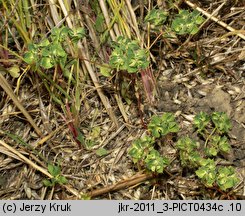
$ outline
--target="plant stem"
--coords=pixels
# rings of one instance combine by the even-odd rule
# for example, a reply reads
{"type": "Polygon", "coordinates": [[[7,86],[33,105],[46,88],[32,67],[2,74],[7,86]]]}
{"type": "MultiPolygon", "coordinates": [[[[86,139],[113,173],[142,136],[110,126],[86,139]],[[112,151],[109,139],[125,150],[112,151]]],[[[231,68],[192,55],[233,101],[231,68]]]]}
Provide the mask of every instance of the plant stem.
{"type": "Polygon", "coordinates": [[[1,65],[0,67],[0,87],[4,88],[3,89],[13,101],[15,105],[16,105],[26,118],[30,124],[31,124],[35,131],[38,135],[38,136],[43,137],[43,135],[41,131],[34,121],[33,119],[23,106],[15,94],[11,87],[8,83],[7,81],[1,73],[1,72],[5,72],[8,73],[8,71],[4,68],[1,65]]]}
{"type": "Polygon", "coordinates": [[[206,147],[208,142],[213,134],[214,134],[217,128],[216,126],[207,138],[205,142],[205,145],[204,146],[206,147]]]}

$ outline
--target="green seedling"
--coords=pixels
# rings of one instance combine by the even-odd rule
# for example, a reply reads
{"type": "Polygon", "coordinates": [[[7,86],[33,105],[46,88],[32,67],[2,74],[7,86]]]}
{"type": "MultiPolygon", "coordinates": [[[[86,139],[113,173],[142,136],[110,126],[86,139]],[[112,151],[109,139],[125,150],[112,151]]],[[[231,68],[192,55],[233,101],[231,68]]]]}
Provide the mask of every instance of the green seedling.
{"type": "Polygon", "coordinates": [[[213,136],[210,141],[209,144],[209,148],[206,148],[206,154],[209,156],[217,156],[217,155],[219,152],[224,153],[228,153],[231,149],[231,147],[229,143],[228,142],[228,138],[226,136],[220,137],[222,136],[213,136]]]}
{"type": "Polygon", "coordinates": [[[230,167],[220,167],[218,170],[217,176],[216,179],[217,184],[220,188],[221,190],[226,191],[228,189],[235,187],[239,182],[239,178],[238,178],[236,173],[234,167],[228,166],[230,167]]]}
{"type": "Polygon", "coordinates": [[[110,55],[109,65],[113,68],[117,69],[117,71],[123,70],[128,72],[129,73],[136,73],[140,71],[141,69],[145,69],[149,66],[149,62],[150,63],[148,59],[149,55],[147,50],[140,48],[139,44],[136,40],[132,40],[128,38],[121,36],[117,37],[117,41],[113,46],[113,50],[111,56],[110,55]]]}
{"type": "Polygon", "coordinates": [[[48,187],[52,187],[56,185],[57,184],[66,184],[68,182],[66,178],[65,177],[61,175],[61,170],[59,166],[51,165],[53,164],[48,164],[48,172],[54,177],[50,179],[52,180],[44,179],[46,180],[43,180],[44,185],[48,187]]]}
{"type": "Polygon", "coordinates": [[[149,51],[141,47],[138,41],[129,39],[129,38],[123,36],[119,36],[116,42],[113,42],[112,46],[113,50],[110,56],[108,68],[105,63],[100,67],[100,71],[102,75],[108,77],[112,75],[112,69],[116,69],[117,72],[127,72],[130,75],[124,75],[121,73],[121,77],[123,78],[121,83],[124,83],[124,88],[121,88],[122,91],[124,91],[124,95],[122,92],[122,96],[126,101],[130,105],[131,101],[125,93],[129,91],[129,87],[127,88],[126,86],[131,86],[135,82],[134,89],[136,93],[139,89],[136,81],[137,76],[134,74],[139,73],[141,76],[143,85],[147,98],[151,103],[154,99],[154,95],[156,92],[155,86],[155,82],[153,77],[151,68],[149,67],[150,63],[149,56],[149,51]],[[127,81],[128,77],[130,80],[130,82],[127,81]]]}
{"type": "Polygon", "coordinates": [[[176,15],[171,25],[171,29],[177,34],[180,35],[189,34],[193,35],[197,33],[199,29],[198,26],[203,23],[204,19],[202,16],[200,16],[199,12],[195,10],[192,12],[190,12],[186,10],[181,10],[180,9],[179,14],[176,15]]]}
{"type": "Polygon", "coordinates": [[[144,20],[145,22],[149,22],[152,25],[156,27],[162,25],[166,22],[168,16],[168,12],[166,11],[164,11],[160,9],[153,9],[149,11],[144,20]]]}
{"type": "Polygon", "coordinates": [[[193,124],[196,129],[197,127],[198,132],[202,132],[207,126],[210,122],[210,118],[208,114],[201,111],[201,112],[194,117],[193,124]]]}
{"type": "Polygon", "coordinates": [[[96,150],[96,154],[99,156],[104,156],[108,154],[109,152],[104,148],[100,148],[96,150]]]}
{"type": "Polygon", "coordinates": [[[75,28],[69,31],[68,30],[69,37],[70,37],[73,44],[77,44],[79,40],[80,40],[86,36],[86,33],[84,28],[80,27],[76,28],[75,28]]]}
{"type": "Polygon", "coordinates": [[[217,168],[214,161],[210,159],[206,159],[208,160],[202,160],[200,164],[201,164],[201,167],[196,171],[196,175],[198,176],[207,187],[213,187],[215,184],[218,185],[221,190],[225,191],[228,189],[235,187],[239,181],[239,178],[238,178],[234,168],[230,166],[228,167],[221,167],[217,168]]]}
{"type": "Polygon", "coordinates": [[[174,115],[170,113],[165,113],[161,116],[153,116],[148,126],[148,129],[151,135],[149,136],[144,136],[143,138],[135,140],[132,144],[128,152],[128,153],[131,157],[134,163],[138,163],[139,162],[144,165],[147,169],[153,172],[160,173],[162,173],[165,167],[169,165],[169,160],[165,157],[160,154],[158,150],[156,150],[154,145],[157,141],[155,139],[168,134],[171,133],[177,132],[179,129],[177,123],[175,122],[174,115]]]}
{"type": "Polygon", "coordinates": [[[232,167],[228,168],[224,167],[217,169],[214,159],[210,159],[217,157],[220,152],[225,154],[230,152],[231,148],[227,138],[224,134],[228,132],[231,127],[230,121],[225,113],[219,112],[215,112],[210,116],[203,112],[201,112],[194,117],[193,125],[196,130],[197,128],[197,133],[201,135],[205,140],[205,147],[203,153],[204,157],[203,158],[199,152],[202,152],[199,145],[197,145],[195,141],[187,137],[179,139],[176,145],[177,149],[179,150],[180,158],[182,166],[193,168],[199,168],[196,170],[196,174],[207,187],[212,187],[218,185],[221,190],[226,190],[233,187],[237,184],[238,180],[236,173],[232,167]]]}
{"type": "Polygon", "coordinates": [[[200,160],[200,168],[195,172],[196,174],[207,187],[212,187],[214,183],[216,180],[216,168],[215,161],[211,159],[204,159],[200,160]]]}
{"type": "Polygon", "coordinates": [[[144,161],[150,151],[154,149],[153,145],[155,141],[154,138],[147,136],[145,136],[143,137],[134,141],[133,142],[128,152],[128,153],[132,158],[133,162],[136,163],[141,160],[142,161],[144,161]]]}
{"type": "Polygon", "coordinates": [[[69,37],[73,43],[76,43],[85,36],[85,32],[83,28],[72,29],[62,26],[64,27],[57,28],[53,28],[49,37],[41,41],[40,43],[36,44],[30,44],[28,47],[28,51],[24,54],[24,58],[25,62],[31,65],[35,65],[37,69],[39,66],[45,69],[49,69],[54,67],[55,66],[59,65],[64,70],[67,63],[67,55],[66,48],[67,44],[65,42],[67,39],[69,37]]]}
{"type": "MultiPolygon", "coordinates": [[[[218,167],[216,160],[219,152],[224,153],[229,153],[231,147],[228,142],[228,138],[223,133],[227,132],[231,126],[226,114],[222,113],[216,112],[211,116],[203,112],[201,112],[195,116],[193,123],[194,128],[197,129],[198,134],[205,139],[202,141],[206,143],[205,148],[200,144],[194,140],[188,137],[183,137],[178,140],[175,146],[178,150],[181,163],[182,166],[190,169],[191,170],[195,170],[195,173],[206,187],[213,187],[218,186],[221,190],[225,191],[236,186],[239,181],[239,179],[233,167],[218,167]],[[224,125],[226,122],[226,128],[224,125]]],[[[148,130],[150,135],[134,141],[128,152],[134,163],[140,163],[141,166],[145,166],[147,170],[156,173],[162,173],[166,167],[170,165],[170,161],[155,148],[155,144],[163,137],[170,133],[175,133],[179,131],[179,127],[175,121],[173,113],[165,113],[160,116],[154,115],[148,125],[148,130]]]]}
{"type": "Polygon", "coordinates": [[[232,126],[230,120],[227,115],[226,113],[222,112],[214,112],[211,117],[212,119],[213,124],[214,122],[215,128],[217,128],[219,132],[220,133],[226,133],[230,130],[232,126]]]}
{"type": "Polygon", "coordinates": [[[175,121],[174,115],[171,113],[165,113],[161,116],[153,116],[149,124],[148,125],[148,130],[152,133],[153,137],[158,138],[161,136],[163,136],[169,133],[175,133],[179,131],[179,128],[176,122],[175,121]]]}
{"type": "Polygon", "coordinates": [[[228,142],[228,138],[223,135],[228,132],[231,128],[231,124],[229,119],[226,113],[220,112],[215,112],[210,116],[203,112],[198,113],[194,118],[193,124],[195,129],[197,129],[198,134],[200,134],[205,140],[205,149],[207,156],[216,156],[219,152],[223,153],[227,153],[229,152],[231,148],[228,142]]]}
{"type": "Polygon", "coordinates": [[[165,168],[169,165],[169,161],[166,157],[162,157],[158,151],[154,149],[152,149],[147,155],[145,161],[146,166],[148,170],[153,171],[151,172],[163,173],[164,168],[165,168]]]}
{"type": "MultiPolygon", "coordinates": [[[[199,29],[198,27],[204,22],[204,18],[202,17],[198,11],[194,10],[193,12],[189,12],[188,10],[179,10],[179,13],[173,15],[174,17],[172,21],[169,25],[165,25],[164,27],[164,31],[163,36],[168,37],[173,37],[174,34],[169,33],[171,32],[180,35],[190,34],[193,35],[197,33],[199,29]]],[[[167,20],[169,15],[171,18],[172,14],[168,11],[165,11],[161,9],[157,9],[153,8],[155,9],[150,10],[143,21],[150,23],[153,28],[156,29],[160,29],[164,26],[163,25],[167,20]]]]}
{"type": "Polygon", "coordinates": [[[183,167],[189,167],[191,168],[198,167],[198,164],[201,158],[201,157],[197,150],[198,150],[199,144],[193,140],[188,137],[183,137],[177,141],[176,147],[179,151],[180,156],[181,164],[183,167]]]}

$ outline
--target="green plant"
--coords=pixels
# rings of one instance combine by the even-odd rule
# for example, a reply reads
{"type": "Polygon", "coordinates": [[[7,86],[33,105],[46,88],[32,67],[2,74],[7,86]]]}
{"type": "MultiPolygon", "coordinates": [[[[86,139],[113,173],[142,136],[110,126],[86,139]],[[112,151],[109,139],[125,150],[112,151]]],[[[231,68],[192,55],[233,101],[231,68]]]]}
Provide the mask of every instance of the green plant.
{"type": "Polygon", "coordinates": [[[215,161],[211,159],[203,159],[201,160],[200,161],[200,168],[195,172],[196,174],[202,181],[207,187],[212,187],[214,183],[216,180],[216,168],[215,161]]]}
{"type": "Polygon", "coordinates": [[[230,130],[232,126],[230,120],[227,115],[226,113],[222,112],[214,112],[211,117],[212,121],[214,124],[216,129],[218,129],[219,133],[226,133],[230,130]]]}
{"type": "Polygon", "coordinates": [[[175,121],[174,115],[171,113],[165,113],[161,116],[153,116],[149,124],[148,123],[148,128],[151,133],[152,133],[153,137],[160,138],[158,137],[163,136],[169,133],[171,133],[178,132],[179,128],[176,122],[175,121]]]}
{"type": "Polygon", "coordinates": [[[189,12],[188,10],[181,10],[180,9],[179,14],[176,15],[171,25],[171,28],[175,33],[180,35],[189,34],[193,35],[197,33],[198,31],[198,25],[202,24],[204,20],[205,19],[201,16],[200,16],[198,11],[194,10],[193,12],[189,12]]]}
{"type": "Polygon", "coordinates": [[[193,124],[196,129],[197,127],[197,129],[199,133],[203,131],[207,126],[210,121],[210,118],[208,114],[204,112],[201,111],[201,112],[194,117],[193,124]]]}
{"type": "Polygon", "coordinates": [[[215,156],[220,152],[224,153],[228,153],[230,151],[231,147],[228,142],[228,138],[226,136],[220,137],[222,136],[213,136],[210,141],[209,146],[211,147],[207,148],[206,149],[206,154],[209,156],[215,156]]]}
{"type": "Polygon", "coordinates": [[[220,188],[221,190],[225,191],[230,188],[234,187],[239,182],[239,178],[238,178],[236,173],[234,167],[228,166],[230,167],[220,167],[218,170],[217,176],[216,179],[217,184],[220,188]]]}
{"type": "Polygon", "coordinates": [[[99,156],[103,156],[108,154],[108,151],[104,148],[100,148],[96,150],[96,154],[99,156]]]}
{"type": "Polygon", "coordinates": [[[142,69],[146,69],[149,65],[148,55],[149,55],[147,50],[141,48],[136,40],[132,40],[128,38],[122,36],[118,36],[117,40],[118,41],[113,44],[113,50],[111,56],[110,54],[110,58],[109,65],[113,68],[114,68],[118,70],[124,70],[128,72],[129,73],[134,73],[138,72],[142,69]]]}
{"type": "Polygon", "coordinates": [[[198,143],[188,137],[183,137],[179,139],[176,144],[176,147],[179,151],[180,156],[181,164],[183,167],[189,167],[194,168],[192,167],[197,167],[201,157],[197,150],[199,146],[198,143]]]}
{"type": "Polygon", "coordinates": [[[149,22],[152,25],[157,26],[155,27],[162,25],[166,22],[168,16],[168,12],[166,11],[164,11],[160,9],[155,9],[155,8],[151,10],[150,10],[146,16],[144,20],[145,22],[149,22]]]}
{"type": "Polygon", "coordinates": [[[158,150],[155,149],[156,139],[168,134],[170,133],[177,132],[179,128],[178,127],[176,122],[175,121],[173,114],[169,113],[165,113],[161,116],[153,116],[151,121],[148,125],[148,131],[149,131],[151,135],[149,136],[144,136],[141,138],[134,141],[129,149],[128,153],[131,157],[134,163],[138,163],[144,166],[149,170],[153,172],[160,173],[162,173],[164,169],[168,164],[169,166],[169,160],[165,157],[160,154],[158,150]]]}
{"type": "Polygon", "coordinates": [[[51,165],[53,164],[48,164],[48,172],[54,177],[50,179],[52,180],[49,180],[47,179],[43,180],[44,185],[48,187],[52,187],[56,185],[57,184],[66,184],[68,182],[66,178],[65,177],[61,175],[61,170],[59,166],[51,165]]]}
{"type": "Polygon", "coordinates": [[[32,43],[28,45],[28,51],[24,55],[24,61],[30,65],[34,71],[38,73],[51,97],[53,101],[61,106],[66,117],[65,120],[71,120],[67,124],[80,149],[84,140],[77,124],[77,118],[81,104],[81,100],[80,98],[81,94],[79,69],[78,48],[78,41],[85,36],[85,29],[80,27],[72,29],[64,26],[52,28],[50,35],[38,43],[32,43]],[[53,71],[53,75],[43,72],[43,69],[53,71]],[[63,80],[62,78],[66,78],[68,80],[63,80]],[[64,83],[64,85],[60,85],[60,83],[64,83]],[[69,103],[72,105],[70,109],[69,103]],[[74,87],[74,90],[70,90],[74,87]],[[70,94],[75,94],[71,96],[70,94]]]}
{"type": "Polygon", "coordinates": [[[170,9],[170,11],[165,11],[161,9],[157,9],[155,8],[151,10],[150,10],[143,21],[150,23],[154,30],[160,29],[159,30],[163,27],[163,25],[167,20],[169,16],[173,16],[173,20],[172,21],[169,25],[165,25],[164,35],[167,36],[167,35],[171,36],[171,32],[173,32],[179,35],[191,34],[192,35],[196,34],[199,31],[198,26],[204,22],[204,19],[197,10],[190,12],[187,10],[179,10],[179,14],[173,14],[170,9]],[[165,33],[168,32],[167,34],[165,33]]]}
{"type": "Polygon", "coordinates": [[[195,129],[197,129],[198,134],[200,134],[205,141],[205,149],[208,156],[215,156],[220,152],[224,153],[228,153],[229,152],[231,148],[225,135],[231,128],[231,123],[226,113],[222,112],[215,112],[210,116],[203,112],[198,113],[194,118],[193,125],[195,129]]]}
{"type": "Polygon", "coordinates": [[[182,166],[193,168],[198,168],[195,172],[196,174],[207,187],[211,187],[215,185],[219,186],[221,190],[225,190],[233,187],[237,184],[238,180],[236,173],[232,167],[228,168],[224,167],[217,168],[215,160],[210,158],[216,158],[219,153],[228,153],[231,149],[227,136],[223,135],[231,128],[231,124],[229,119],[225,113],[221,112],[214,112],[211,116],[203,112],[201,112],[195,116],[193,121],[193,125],[197,132],[200,137],[204,139],[204,146],[203,151],[197,143],[193,140],[187,137],[179,139],[176,145],[177,149],[179,150],[180,158],[182,166]]]}
{"type": "Polygon", "coordinates": [[[152,149],[147,155],[145,161],[146,166],[149,170],[153,172],[162,173],[165,167],[167,167],[169,165],[169,161],[166,157],[162,157],[159,152],[158,150],[152,149]]]}
{"type": "Polygon", "coordinates": [[[239,179],[236,174],[235,171],[234,167],[228,166],[230,167],[221,167],[217,168],[215,164],[214,160],[208,159],[204,159],[200,161],[201,166],[196,172],[196,174],[202,181],[207,187],[213,187],[215,183],[218,185],[221,190],[225,191],[236,186],[239,181],[239,179]]]}
{"type": "Polygon", "coordinates": [[[65,68],[67,61],[67,54],[66,49],[67,43],[63,43],[67,40],[68,36],[70,36],[70,38],[73,43],[77,43],[78,41],[79,40],[85,36],[85,32],[83,28],[72,29],[62,26],[64,27],[57,28],[53,28],[49,37],[36,44],[33,43],[28,45],[28,51],[24,54],[24,58],[25,62],[31,65],[35,65],[36,69],[40,66],[46,69],[49,69],[53,67],[58,65],[63,69],[65,68]]]}
{"type": "Polygon", "coordinates": [[[128,152],[128,153],[132,158],[133,162],[136,163],[141,160],[142,161],[144,161],[149,152],[153,149],[153,145],[155,141],[154,138],[153,138],[149,136],[143,136],[143,137],[134,141],[133,142],[128,152]]]}
{"type": "MultiPolygon", "coordinates": [[[[228,138],[224,134],[232,127],[229,120],[225,113],[214,112],[211,116],[203,112],[201,112],[195,116],[193,121],[193,125],[200,137],[204,139],[202,142],[205,146],[205,148],[198,142],[188,137],[183,137],[178,140],[175,146],[178,149],[180,161],[182,166],[188,168],[193,171],[194,170],[197,176],[206,187],[211,187],[218,186],[221,190],[225,191],[228,189],[232,188],[237,184],[239,180],[233,167],[227,167],[217,166],[216,158],[218,157],[218,153],[229,153],[231,147],[228,142],[228,138]]],[[[162,173],[166,167],[170,165],[169,159],[163,155],[160,154],[156,147],[156,143],[159,143],[164,137],[170,133],[175,133],[179,131],[179,127],[175,120],[174,115],[170,113],[165,113],[160,116],[154,115],[148,125],[148,129],[149,135],[141,138],[134,141],[129,149],[128,153],[131,157],[134,163],[138,163],[139,165],[144,167],[148,170],[155,173],[162,173]]]]}

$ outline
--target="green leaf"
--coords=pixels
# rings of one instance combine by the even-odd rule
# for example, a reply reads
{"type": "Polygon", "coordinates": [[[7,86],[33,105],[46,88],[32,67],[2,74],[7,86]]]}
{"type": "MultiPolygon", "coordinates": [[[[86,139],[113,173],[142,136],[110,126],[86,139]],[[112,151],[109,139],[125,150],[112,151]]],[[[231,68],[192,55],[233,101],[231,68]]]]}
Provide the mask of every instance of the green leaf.
{"type": "Polygon", "coordinates": [[[185,151],[189,153],[191,152],[198,147],[197,142],[192,139],[191,139],[188,137],[184,137],[182,138],[181,138],[178,140],[176,145],[177,149],[185,151]]]}
{"type": "Polygon", "coordinates": [[[25,53],[24,56],[24,61],[30,65],[31,65],[37,62],[38,58],[36,54],[34,52],[30,51],[29,51],[25,53]]]}
{"type": "Polygon", "coordinates": [[[208,159],[202,159],[200,162],[201,167],[195,172],[196,174],[202,181],[207,187],[212,187],[215,182],[216,178],[216,168],[214,160],[208,159]]]}
{"type": "Polygon", "coordinates": [[[200,168],[195,172],[196,174],[199,178],[202,178],[207,174],[207,170],[204,168],[200,168]]]}
{"type": "Polygon", "coordinates": [[[41,58],[40,62],[40,66],[46,69],[49,69],[53,67],[54,65],[54,63],[52,59],[48,57],[44,57],[42,58],[41,58]]]}
{"type": "Polygon", "coordinates": [[[48,46],[41,49],[41,56],[44,57],[51,57],[52,55],[51,50],[50,52],[50,47],[52,46],[48,46]]]}
{"type": "Polygon", "coordinates": [[[166,158],[161,157],[159,152],[157,150],[153,149],[152,149],[145,159],[146,167],[153,172],[162,173],[164,169],[169,163],[168,159],[166,158]]]}
{"type": "Polygon", "coordinates": [[[49,181],[50,180],[45,179],[44,178],[43,183],[46,187],[50,187],[54,185],[49,181]]]}
{"type": "Polygon", "coordinates": [[[100,71],[101,74],[106,77],[111,77],[112,75],[111,71],[112,73],[112,69],[109,67],[105,65],[104,67],[103,65],[99,67],[100,71]]]}
{"type": "Polygon", "coordinates": [[[61,170],[59,166],[51,165],[53,164],[48,164],[48,170],[51,175],[55,177],[59,175],[61,172],[61,170]]]}
{"type": "Polygon", "coordinates": [[[199,30],[199,28],[195,25],[194,25],[190,27],[190,31],[188,32],[192,35],[195,35],[199,30]]]}
{"type": "Polygon", "coordinates": [[[96,150],[96,154],[99,156],[103,156],[108,154],[108,151],[104,148],[100,148],[96,150]]]}
{"type": "Polygon", "coordinates": [[[220,151],[224,153],[228,153],[230,151],[231,147],[226,136],[220,137],[222,136],[213,136],[211,140],[210,144],[220,151]]]}
{"type": "Polygon", "coordinates": [[[44,47],[47,47],[50,43],[48,39],[46,38],[42,40],[38,45],[38,47],[42,47],[40,48],[44,47]]]}
{"type": "Polygon", "coordinates": [[[73,43],[76,43],[80,40],[85,37],[86,33],[85,34],[85,29],[82,27],[77,27],[79,28],[75,28],[69,31],[68,30],[69,36],[70,36],[73,43]]]}
{"type": "Polygon", "coordinates": [[[220,151],[224,153],[228,153],[231,149],[231,147],[229,143],[228,144],[228,140],[226,136],[225,136],[221,138],[219,143],[219,147],[220,151]]]}
{"type": "Polygon", "coordinates": [[[196,142],[188,137],[183,137],[179,139],[176,144],[176,148],[180,151],[180,158],[182,166],[186,167],[190,167],[193,168],[199,166],[199,163],[201,159],[201,157],[200,155],[196,150],[198,146],[196,142]]]}
{"type": "Polygon", "coordinates": [[[214,112],[212,115],[212,120],[215,125],[216,128],[222,133],[226,133],[230,130],[232,126],[230,120],[227,115],[226,113],[222,112],[214,112]]]}
{"type": "Polygon", "coordinates": [[[185,154],[189,156],[185,158],[187,158],[187,161],[186,161],[189,166],[190,164],[190,167],[198,167],[199,165],[199,163],[201,159],[200,153],[196,151],[193,151],[190,153],[185,154]]]}
{"type": "Polygon", "coordinates": [[[53,174],[52,172],[53,176],[58,176],[61,172],[61,170],[59,166],[53,166],[53,174]]]}
{"type": "Polygon", "coordinates": [[[58,179],[58,183],[61,184],[67,184],[68,182],[68,181],[65,176],[59,176],[58,179]]]}
{"type": "Polygon", "coordinates": [[[83,135],[80,131],[81,130],[77,130],[78,132],[78,136],[75,138],[82,144],[84,144],[85,140],[84,136],[83,135]]]}
{"type": "Polygon", "coordinates": [[[149,11],[144,20],[144,22],[148,22],[153,25],[155,26],[159,26],[164,24],[167,19],[168,15],[168,12],[166,11],[164,11],[160,9],[153,9],[149,11]]]}
{"type": "Polygon", "coordinates": [[[171,113],[165,113],[161,116],[158,116],[154,115],[148,125],[148,129],[152,134],[154,137],[158,138],[161,136],[163,136],[169,133],[174,133],[179,131],[179,128],[176,122],[175,121],[174,115],[171,113]]]}
{"type": "Polygon", "coordinates": [[[238,178],[234,168],[230,166],[228,167],[221,167],[218,169],[217,182],[218,186],[222,189],[221,190],[225,191],[230,188],[235,187],[239,182],[239,178],[238,178]]]}
{"type": "Polygon", "coordinates": [[[191,34],[193,35],[197,33],[199,29],[198,26],[199,25],[203,22],[203,19],[196,10],[191,13],[189,11],[185,10],[181,10],[180,9],[179,14],[176,15],[171,25],[171,29],[180,35],[187,34],[191,34]]]}
{"type": "Polygon", "coordinates": [[[145,136],[139,139],[134,140],[131,146],[128,151],[128,153],[132,158],[133,162],[136,163],[140,160],[144,160],[149,151],[154,148],[153,147],[154,139],[148,136],[145,136]]]}
{"type": "Polygon", "coordinates": [[[20,74],[18,73],[20,73],[20,69],[18,65],[15,65],[7,69],[10,74],[13,78],[18,78],[20,74]]]}
{"type": "Polygon", "coordinates": [[[54,166],[52,164],[48,164],[48,171],[53,177],[54,175],[54,166]]]}
{"type": "Polygon", "coordinates": [[[203,23],[205,19],[203,17],[199,16],[197,16],[195,20],[195,23],[199,25],[203,23]]]}
{"type": "Polygon", "coordinates": [[[60,43],[63,42],[65,40],[66,40],[67,37],[70,30],[68,27],[63,26],[58,28],[57,27],[53,28],[52,29],[50,37],[51,37],[53,43],[54,42],[60,43]]]}
{"type": "Polygon", "coordinates": [[[53,44],[48,47],[50,52],[49,51],[49,55],[52,55],[54,57],[66,57],[67,55],[65,51],[61,45],[62,44],[55,43],[53,44]]]}
{"type": "Polygon", "coordinates": [[[208,114],[201,111],[200,113],[195,116],[193,122],[194,128],[196,128],[199,130],[197,131],[202,131],[206,128],[210,121],[210,118],[208,114]]]}
{"type": "Polygon", "coordinates": [[[208,155],[211,156],[216,156],[218,153],[217,149],[214,147],[209,147],[211,148],[207,148],[207,150],[206,150],[208,155]]]}

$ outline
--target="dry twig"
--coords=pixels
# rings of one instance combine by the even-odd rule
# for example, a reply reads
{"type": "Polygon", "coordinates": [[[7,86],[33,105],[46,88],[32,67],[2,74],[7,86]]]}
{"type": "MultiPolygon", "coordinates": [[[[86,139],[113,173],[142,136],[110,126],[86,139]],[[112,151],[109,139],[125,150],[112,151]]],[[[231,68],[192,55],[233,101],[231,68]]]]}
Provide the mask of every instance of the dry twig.
{"type": "Polygon", "coordinates": [[[245,40],[245,35],[244,35],[240,33],[239,32],[239,31],[233,28],[227,24],[220,20],[214,16],[210,14],[201,8],[196,6],[196,5],[191,2],[187,0],[185,0],[185,3],[194,9],[195,9],[207,17],[220,25],[228,30],[228,31],[233,32],[238,36],[244,40],[245,40]]]}

